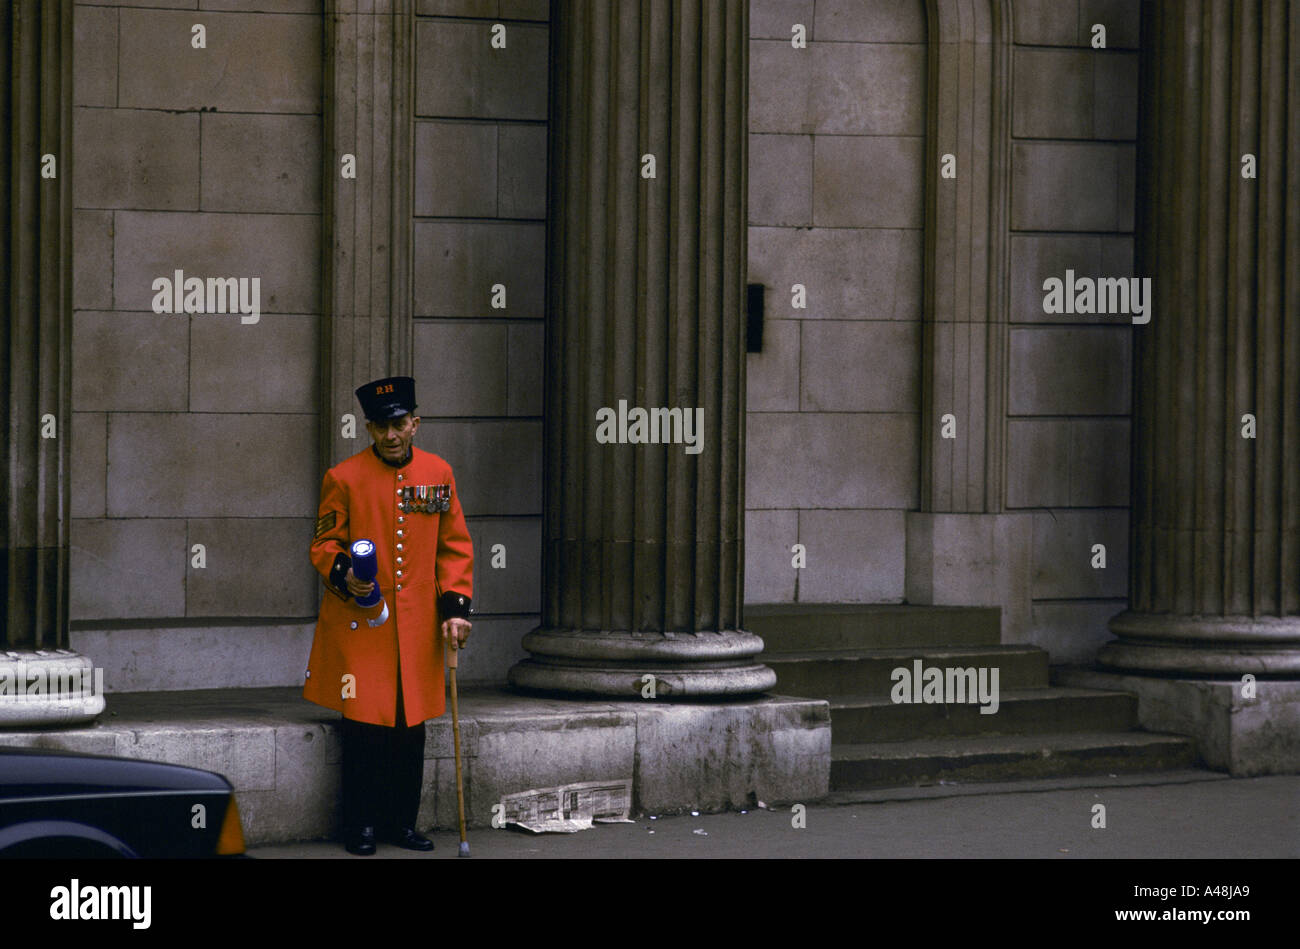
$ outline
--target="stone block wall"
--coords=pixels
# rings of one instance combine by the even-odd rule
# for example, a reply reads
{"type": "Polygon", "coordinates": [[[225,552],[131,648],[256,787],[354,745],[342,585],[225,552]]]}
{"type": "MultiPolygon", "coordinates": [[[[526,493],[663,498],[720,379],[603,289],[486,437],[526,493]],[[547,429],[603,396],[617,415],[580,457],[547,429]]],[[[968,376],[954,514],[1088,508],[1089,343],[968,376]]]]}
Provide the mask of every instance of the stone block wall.
{"type": "Polygon", "coordinates": [[[453,465],[475,548],[475,639],[460,661],[462,681],[502,682],[510,665],[526,656],[519,641],[540,620],[542,395],[547,173],[548,3],[535,0],[419,0],[416,19],[413,244],[414,373],[423,421],[415,443],[444,457],[453,465]],[[504,26],[504,48],[492,47],[492,29],[504,26]],[[505,307],[493,307],[494,286],[504,287],[505,307]]]}
{"type": "Polygon", "coordinates": [[[1031,641],[1051,652],[1053,661],[1090,661],[1099,645],[1110,638],[1105,621],[1125,607],[1127,588],[1132,322],[1129,316],[1045,313],[1043,282],[1052,277],[1134,277],[1133,246],[1138,77],[1139,3],[1128,0],[1015,0],[1012,58],[1008,401],[1005,509],[1032,513],[1031,641]],[[1092,567],[1094,544],[1105,545],[1105,569],[1092,567]],[[1105,27],[1105,49],[1093,48],[1094,23],[1105,27]]]}
{"type": "MultiPolygon", "coordinates": [[[[105,667],[110,690],[299,683],[321,589],[305,555],[319,490],[322,168],[334,166],[323,145],[321,0],[126,0],[75,5],[72,645],[105,667]],[[260,320],[245,325],[238,314],[154,314],[155,277],[259,277],[260,320]],[[194,25],[205,27],[206,49],[193,48],[194,25]]],[[[750,9],[749,280],[766,286],[764,351],[747,356],[746,601],[903,602],[909,562],[907,513],[919,509],[927,55],[926,4],[920,0],[752,0],[750,9]],[[792,568],[793,544],[804,545],[807,567],[792,568]],[[794,26],[804,28],[807,48],[791,46],[794,26]]],[[[462,679],[496,683],[523,653],[518,641],[539,618],[548,47],[546,0],[417,0],[415,28],[411,196],[413,364],[424,422],[417,443],[454,464],[476,547],[476,643],[462,662],[462,679]],[[504,50],[488,41],[496,23],[507,29],[504,50]],[[505,307],[492,306],[496,286],[505,287],[505,307]]],[[[997,595],[1032,612],[1028,636],[1058,659],[1084,660],[1107,637],[1104,620],[1124,606],[1126,576],[1131,328],[1125,319],[1044,314],[1041,281],[1070,269],[1082,276],[1132,276],[1138,5],[1130,0],[1015,0],[1011,100],[1005,511],[1032,525],[1007,542],[1023,553],[997,595]],[[1091,48],[1092,23],[1107,25],[1107,49],[1091,48]],[[1092,544],[1106,544],[1107,569],[1090,568],[1092,544]]]]}
{"type": "Polygon", "coordinates": [[[87,2],[75,6],[73,421],[70,593],[71,643],[105,668],[108,690],[266,683],[264,659],[274,656],[278,677],[299,675],[320,590],[306,555],[317,499],[322,121],[321,9],[318,0],[291,0],[271,5],[239,0],[151,3],[87,2]],[[153,281],[179,270],[187,277],[259,278],[258,317],[247,323],[239,313],[155,313],[153,281]],[[245,648],[251,636],[260,640],[255,661],[245,648]]]}
{"type": "Polygon", "coordinates": [[[902,602],[904,593],[905,511],[918,505],[920,374],[923,258],[926,41],[925,4],[919,0],[752,0],[750,30],[749,281],[765,285],[766,313],[762,353],[749,354],[746,496],[746,602],[902,602]],[[807,567],[792,568],[794,544],[806,548],[807,567]],[[796,25],[805,28],[806,49],[792,45],[796,25]],[[805,287],[806,307],[797,306],[795,284],[805,287]]]}
{"type": "MultiPolygon", "coordinates": [[[[103,665],[109,690],[298,683],[322,591],[306,556],[318,496],[322,285],[321,248],[322,141],[322,4],[317,0],[268,3],[195,0],[184,3],[83,3],[75,12],[75,224],[72,591],[73,643],[103,665]],[[187,276],[260,277],[260,320],[248,325],[237,315],[153,313],[153,281],[179,269],[187,276]],[[194,48],[195,24],[203,26],[206,48],[194,48]],[[193,545],[204,545],[205,566],[194,565],[193,545]],[[267,638],[250,652],[247,638],[267,638]]],[[[424,424],[416,442],[454,465],[476,547],[476,644],[462,663],[463,680],[503,681],[540,609],[541,409],[546,191],[548,4],[542,0],[419,0],[415,27],[412,228],[413,367],[424,424]],[[498,22],[507,28],[505,49],[492,48],[489,31],[498,22]],[[506,287],[506,307],[490,306],[496,284],[506,287]]]]}
{"type": "Polygon", "coordinates": [[[989,385],[1006,387],[1001,504],[988,512],[1007,521],[1001,527],[959,528],[965,514],[908,529],[906,512],[919,510],[921,321],[923,301],[927,32],[926,4],[846,0],[754,0],[751,6],[749,280],[766,285],[765,350],[748,358],[746,601],[753,602],[932,602],[1000,603],[1006,637],[1047,647],[1055,660],[1086,661],[1108,637],[1105,620],[1123,608],[1127,591],[1127,536],[1132,324],[1127,316],[1045,314],[1042,284],[1049,276],[1130,277],[1132,273],[1139,4],[1130,0],[1015,0],[1007,6],[1012,17],[1007,280],[1007,326],[1005,369],[989,385]],[[953,546],[930,549],[932,530],[952,535],[953,546]],[[806,547],[807,567],[793,569],[791,546],[806,547]],[[1094,543],[1106,546],[1106,568],[1092,568],[1094,543]],[[793,284],[807,287],[807,309],[792,304],[793,284]],[[977,569],[991,555],[1001,569],[998,580],[977,569]],[[1093,48],[1094,23],[1106,27],[1105,48],[1093,48]],[[790,42],[799,23],[807,30],[806,50],[790,42]]]}

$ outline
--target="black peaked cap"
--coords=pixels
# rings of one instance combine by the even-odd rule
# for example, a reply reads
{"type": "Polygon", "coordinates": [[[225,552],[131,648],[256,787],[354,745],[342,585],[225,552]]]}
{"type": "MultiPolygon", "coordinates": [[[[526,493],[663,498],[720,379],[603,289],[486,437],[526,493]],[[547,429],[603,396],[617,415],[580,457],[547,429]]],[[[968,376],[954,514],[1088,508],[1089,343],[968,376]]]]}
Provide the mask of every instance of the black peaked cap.
{"type": "Polygon", "coordinates": [[[385,421],[414,411],[417,406],[415,400],[415,383],[412,377],[398,376],[371,381],[356,389],[355,393],[361,405],[366,418],[373,421],[385,421]]]}

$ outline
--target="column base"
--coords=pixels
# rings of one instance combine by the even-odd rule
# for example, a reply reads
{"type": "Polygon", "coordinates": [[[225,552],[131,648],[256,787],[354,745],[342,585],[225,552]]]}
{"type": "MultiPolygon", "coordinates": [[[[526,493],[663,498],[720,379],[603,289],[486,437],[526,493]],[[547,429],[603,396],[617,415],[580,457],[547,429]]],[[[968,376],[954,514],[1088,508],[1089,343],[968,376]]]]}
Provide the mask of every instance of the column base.
{"type": "Polygon", "coordinates": [[[1138,722],[1145,730],[1186,735],[1196,740],[1197,752],[1207,767],[1228,772],[1235,777],[1300,773],[1300,680],[1258,680],[1246,691],[1241,681],[1221,681],[1118,673],[1102,669],[1069,666],[1053,668],[1052,685],[1126,692],[1138,697],[1138,722]]]}
{"type": "Polygon", "coordinates": [[[511,667],[507,678],[512,687],[526,691],[623,698],[687,698],[756,694],[776,687],[776,673],[765,665],[753,661],[763,650],[762,638],[743,630],[691,633],[592,632],[577,630],[538,629],[526,635],[521,644],[533,655],[511,667]]]}
{"type": "Polygon", "coordinates": [[[96,669],[88,658],[70,650],[6,651],[0,654],[0,728],[29,727],[54,724],[72,724],[90,722],[105,710],[102,668],[96,669]]]}
{"type": "Polygon", "coordinates": [[[1300,617],[1205,617],[1164,614],[1148,614],[1129,610],[1114,617],[1108,626],[1118,639],[1103,646],[1097,656],[1099,666],[1117,670],[1189,676],[1240,675],[1248,673],[1256,675],[1300,677],[1300,617]]]}

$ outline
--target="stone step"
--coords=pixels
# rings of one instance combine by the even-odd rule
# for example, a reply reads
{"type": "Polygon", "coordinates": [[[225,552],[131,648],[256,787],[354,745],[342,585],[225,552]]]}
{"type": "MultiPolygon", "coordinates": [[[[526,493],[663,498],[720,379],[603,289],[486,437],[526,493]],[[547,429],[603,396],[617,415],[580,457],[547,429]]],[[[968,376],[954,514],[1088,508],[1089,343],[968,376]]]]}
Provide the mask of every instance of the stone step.
{"type": "Polygon", "coordinates": [[[995,713],[983,714],[979,704],[919,704],[897,703],[886,697],[852,696],[830,696],[832,732],[835,743],[879,742],[981,735],[1025,735],[1079,731],[1092,732],[1127,731],[1137,726],[1137,700],[1129,693],[1050,687],[1030,689],[999,689],[999,705],[995,713]]]}
{"type": "Polygon", "coordinates": [[[915,785],[862,789],[846,789],[830,792],[819,804],[838,806],[855,804],[926,800],[983,795],[1085,789],[1107,790],[1121,788],[1179,785],[1233,780],[1230,774],[1211,770],[1203,766],[1197,767],[1127,773],[1086,774],[1012,780],[959,782],[945,780],[942,784],[915,785]]]}
{"type": "MultiPolygon", "coordinates": [[[[466,818],[471,827],[489,827],[502,796],[524,790],[585,781],[631,779],[635,811],[658,814],[746,807],[752,795],[768,802],[816,800],[827,792],[831,735],[826,701],[771,695],[693,703],[554,699],[514,694],[502,688],[472,687],[458,693],[466,818]]],[[[233,784],[248,846],[333,836],[337,832],[340,778],[339,714],[303,701],[300,688],[255,688],[145,693],[108,693],[106,711],[88,726],[0,729],[0,746],[31,746],[174,763],[221,773],[233,784]]],[[[426,723],[420,826],[456,827],[458,813],[450,713],[426,723]]]]}
{"type": "Polygon", "coordinates": [[[768,652],[801,651],[819,649],[995,645],[1000,643],[1000,607],[929,606],[906,604],[772,604],[745,606],[745,628],[763,638],[768,652]]]}
{"type": "Polygon", "coordinates": [[[893,670],[902,666],[912,673],[914,660],[921,660],[924,668],[998,668],[998,690],[1044,688],[1048,686],[1048,653],[1038,647],[1022,645],[1001,646],[820,650],[801,652],[763,653],[761,660],[778,674],[776,691],[782,694],[822,697],[832,695],[856,695],[888,698],[894,685],[893,670]]]}
{"type": "Polygon", "coordinates": [[[965,738],[924,739],[904,742],[834,743],[831,750],[831,791],[930,784],[946,781],[997,781],[1093,774],[1128,773],[1190,767],[1197,759],[1194,743],[1186,737],[1140,732],[1088,732],[965,738]]]}

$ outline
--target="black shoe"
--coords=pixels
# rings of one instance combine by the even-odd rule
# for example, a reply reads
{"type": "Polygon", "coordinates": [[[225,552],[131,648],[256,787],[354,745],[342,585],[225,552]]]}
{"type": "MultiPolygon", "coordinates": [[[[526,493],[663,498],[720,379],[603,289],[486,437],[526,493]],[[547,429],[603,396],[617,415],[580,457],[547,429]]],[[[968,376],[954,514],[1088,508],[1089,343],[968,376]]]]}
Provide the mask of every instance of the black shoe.
{"type": "Polygon", "coordinates": [[[417,832],[412,828],[407,827],[393,831],[386,835],[384,841],[406,849],[415,851],[426,852],[434,850],[434,845],[433,841],[417,832]]]}
{"type": "Polygon", "coordinates": [[[350,828],[345,835],[345,849],[350,853],[357,855],[372,855],[376,853],[376,835],[374,826],[365,826],[357,828],[350,828]]]}

